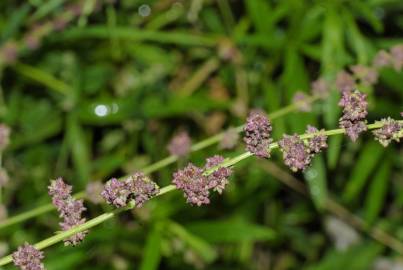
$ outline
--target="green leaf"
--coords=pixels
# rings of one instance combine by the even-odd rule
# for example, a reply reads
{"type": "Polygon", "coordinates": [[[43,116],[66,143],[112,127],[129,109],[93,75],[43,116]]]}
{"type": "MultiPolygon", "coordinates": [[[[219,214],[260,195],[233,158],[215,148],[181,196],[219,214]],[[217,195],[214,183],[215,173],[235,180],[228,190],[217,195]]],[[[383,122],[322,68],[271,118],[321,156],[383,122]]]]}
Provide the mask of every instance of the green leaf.
{"type": "Polygon", "coordinates": [[[389,178],[391,165],[389,160],[386,160],[381,163],[376,172],[370,185],[369,190],[366,197],[365,204],[365,219],[367,223],[371,224],[375,221],[379,214],[385,202],[385,199],[388,188],[389,178]]]}
{"type": "Polygon", "coordinates": [[[311,167],[307,169],[304,173],[305,179],[307,181],[310,194],[312,199],[314,203],[317,208],[322,210],[325,205],[327,197],[327,188],[326,169],[324,161],[322,155],[317,155],[314,159],[311,167]]]}
{"type": "Polygon", "coordinates": [[[377,164],[385,149],[378,143],[374,141],[369,141],[363,148],[350,176],[344,191],[344,201],[350,202],[354,200],[360,193],[364,187],[367,179],[377,164]]]}
{"type": "Polygon", "coordinates": [[[211,262],[214,261],[217,256],[217,254],[215,250],[210,244],[206,242],[204,238],[194,234],[186,228],[178,224],[173,222],[169,222],[169,230],[178,237],[185,242],[202,258],[207,262],[211,262]]]}
{"type": "Polygon", "coordinates": [[[148,234],[142,258],[141,264],[139,269],[142,270],[149,270],[158,269],[159,264],[161,257],[161,252],[162,230],[162,223],[157,222],[154,226],[149,234],[148,234]]]}
{"type": "Polygon", "coordinates": [[[186,225],[186,228],[194,234],[210,243],[225,243],[249,241],[265,241],[272,240],[276,237],[276,233],[273,229],[263,226],[258,225],[240,220],[222,220],[220,221],[204,221],[194,222],[186,225]]]}

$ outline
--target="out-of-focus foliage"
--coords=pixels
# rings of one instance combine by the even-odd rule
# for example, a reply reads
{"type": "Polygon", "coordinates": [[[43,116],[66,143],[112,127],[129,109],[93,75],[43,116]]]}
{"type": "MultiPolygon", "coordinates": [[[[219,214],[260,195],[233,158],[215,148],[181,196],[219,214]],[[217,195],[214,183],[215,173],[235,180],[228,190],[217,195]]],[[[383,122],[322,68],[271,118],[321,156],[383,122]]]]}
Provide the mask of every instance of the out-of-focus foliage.
{"type": "MultiPolygon", "coordinates": [[[[36,50],[23,50],[14,64],[1,66],[0,119],[12,128],[11,144],[3,154],[2,163],[10,175],[10,183],[1,193],[10,215],[49,202],[47,190],[48,181],[62,175],[78,191],[84,189],[88,181],[125,175],[168,156],[166,146],[171,136],[181,129],[188,130],[195,143],[228,127],[241,124],[250,108],[259,107],[271,113],[289,104],[296,90],[309,91],[310,82],[321,76],[332,80],[340,69],[352,64],[369,65],[376,51],[403,42],[403,2],[399,0],[317,0],[246,0],[182,0],[120,0],[108,1],[76,18],[61,31],[54,31],[45,36],[36,50]]],[[[323,207],[330,195],[369,224],[381,226],[403,241],[403,154],[395,144],[385,150],[367,134],[355,144],[340,136],[330,138],[328,151],[318,156],[309,170],[297,177],[309,184],[310,198],[300,196],[277,181],[275,175],[263,170],[254,159],[240,163],[224,195],[213,199],[209,207],[190,207],[178,191],[149,202],[141,209],[126,213],[93,229],[83,244],[75,248],[58,245],[46,250],[45,266],[51,270],[76,269],[233,269],[254,269],[365,270],[394,260],[397,254],[375,242],[363,231],[355,243],[340,251],[326,221],[329,214],[323,207]]],[[[10,40],[23,40],[24,34],[36,23],[58,16],[70,2],[65,0],[0,1],[0,47],[10,40]]],[[[403,108],[403,74],[385,68],[375,88],[359,89],[368,94],[370,102],[369,122],[387,116],[398,117],[403,108]]],[[[337,104],[339,94],[334,91],[327,101],[316,103],[311,113],[294,112],[273,121],[274,138],[279,139],[283,133],[302,133],[308,123],[330,129],[338,127],[339,108],[337,104]]],[[[0,245],[11,251],[25,241],[33,243],[49,236],[58,229],[58,216],[53,212],[0,231],[0,245]]],[[[187,162],[183,160],[152,174],[153,178],[161,187],[170,183],[172,172],[187,162]]],[[[214,153],[232,156],[234,152],[211,147],[191,154],[189,159],[198,164],[214,153]]],[[[87,202],[87,217],[97,216],[108,208],[87,202]]],[[[277,151],[272,160],[281,160],[277,151]]],[[[244,149],[240,144],[237,153],[244,149]]]]}

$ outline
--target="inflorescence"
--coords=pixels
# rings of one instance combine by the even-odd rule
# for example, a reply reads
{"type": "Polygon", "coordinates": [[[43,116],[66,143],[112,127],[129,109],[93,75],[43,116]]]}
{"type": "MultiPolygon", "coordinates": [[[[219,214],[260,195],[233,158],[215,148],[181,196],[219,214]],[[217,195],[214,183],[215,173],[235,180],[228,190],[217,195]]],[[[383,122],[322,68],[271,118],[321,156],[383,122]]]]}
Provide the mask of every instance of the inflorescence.
{"type": "Polygon", "coordinates": [[[159,193],[159,189],[158,185],[147,177],[141,172],[137,172],[123,181],[113,178],[106,183],[103,190],[101,194],[108,204],[114,205],[115,207],[119,208],[127,206],[130,201],[134,200],[136,207],[141,207],[147,201],[159,193]]]}
{"type": "Polygon", "coordinates": [[[45,270],[42,260],[44,257],[43,252],[38,250],[33,246],[27,243],[25,243],[25,244],[19,247],[17,251],[16,251],[12,254],[12,258],[15,265],[19,267],[22,270],[45,270]]]}
{"type": "Polygon", "coordinates": [[[245,135],[243,139],[246,144],[246,149],[250,152],[254,154],[259,157],[266,158],[270,158],[269,146],[272,141],[271,136],[272,126],[266,114],[262,111],[258,110],[253,110],[249,115],[246,122],[244,129],[245,135]]]}
{"type": "MultiPolygon", "coordinates": [[[[83,204],[83,200],[78,200],[74,199],[71,195],[72,190],[72,186],[68,185],[64,182],[62,178],[60,178],[51,181],[51,185],[49,187],[49,195],[52,196],[52,202],[55,206],[59,213],[60,218],[64,218],[60,225],[63,231],[68,230],[78,225],[85,223],[86,219],[82,218],[82,214],[86,209],[83,204]]],[[[85,237],[87,233],[85,230],[84,232],[80,232],[66,239],[65,240],[65,245],[78,245],[85,237]]]]}

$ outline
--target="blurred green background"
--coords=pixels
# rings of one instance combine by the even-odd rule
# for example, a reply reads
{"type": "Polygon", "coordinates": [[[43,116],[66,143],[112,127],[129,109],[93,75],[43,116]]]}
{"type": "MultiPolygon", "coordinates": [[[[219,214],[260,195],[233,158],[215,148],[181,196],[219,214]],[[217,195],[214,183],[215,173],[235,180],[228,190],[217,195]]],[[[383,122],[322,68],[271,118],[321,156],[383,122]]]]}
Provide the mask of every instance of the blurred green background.
{"type": "MultiPolygon", "coordinates": [[[[0,67],[0,120],[12,128],[11,143],[2,156],[2,165],[11,178],[2,191],[2,201],[11,216],[49,202],[47,191],[48,181],[62,175],[73,186],[75,192],[83,190],[88,182],[126,175],[167,156],[166,144],[178,130],[187,130],[195,143],[232,126],[242,124],[250,108],[260,107],[270,113],[290,104],[295,91],[310,92],[310,82],[320,77],[332,81],[339,70],[354,64],[369,65],[377,51],[403,42],[403,2],[399,0],[320,0],[316,1],[300,0],[155,0],[79,1],[81,8],[79,16],[69,9],[74,1],[58,0],[0,1],[0,47],[4,48],[0,67]],[[59,29],[50,31],[41,22],[55,21],[67,15],[59,29]]],[[[126,213],[93,229],[81,245],[73,248],[59,244],[45,250],[45,266],[51,270],[74,269],[237,269],[382,270],[403,269],[399,253],[372,239],[366,228],[376,226],[390,232],[394,241],[403,241],[403,150],[395,143],[385,149],[366,134],[356,144],[341,136],[330,138],[328,151],[317,156],[311,168],[303,174],[295,174],[297,182],[308,184],[309,196],[302,196],[278,181],[292,177],[281,161],[278,150],[268,163],[252,158],[237,165],[229,186],[222,196],[213,196],[211,205],[194,208],[186,203],[182,194],[176,191],[151,201],[142,208],[126,213]],[[363,219],[361,228],[351,219],[342,221],[338,210],[329,211],[326,202],[330,198],[347,208],[353,217],[363,219]]],[[[403,73],[386,68],[381,72],[378,84],[360,90],[369,94],[369,122],[388,116],[398,118],[403,108],[403,73]]],[[[310,113],[292,112],[273,121],[273,138],[278,139],[284,133],[303,132],[307,123],[329,129],[337,128],[340,111],[337,105],[338,93],[334,91],[328,99],[317,102],[310,113]]],[[[34,243],[58,231],[58,216],[54,211],[25,222],[0,230],[0,256],[6,255],[25,241],[34,243]]],[[[201,165],[205,158],[217,153],[230,157],[244,150],[241,142],[234,151],[224,151],[214,146],[193,153],[186,159],[153,173],[152,177],[161,187],[170,184],[172,172],[191,161],[201,165]]],[[[86,202],[88,219],[111,208],[86,202]]]]}

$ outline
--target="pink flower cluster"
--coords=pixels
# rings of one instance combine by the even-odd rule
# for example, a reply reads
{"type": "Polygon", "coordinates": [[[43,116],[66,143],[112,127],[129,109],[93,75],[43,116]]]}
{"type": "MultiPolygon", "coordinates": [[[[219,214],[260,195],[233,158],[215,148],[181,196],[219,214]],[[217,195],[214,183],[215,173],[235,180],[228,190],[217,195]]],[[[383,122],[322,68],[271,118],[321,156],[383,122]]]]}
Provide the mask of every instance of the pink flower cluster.
{"type": "MultiPolygon", "coordinates": [[[[78,225],[85,223],[86,219],[82,218],[82,214],[86,209],[83,204],[83,200],[78,200],[74,199],[71,195],[72,190],[72,186],[68,185],[64,182],[62,178],[55,179],[57,180],[52,180],[50,186],[48,187],[49,191],[49,195],[52,196],[52,202],[58,210],[60,218],[63,218],[63,220],[60,224],[61,228],[65,231],[70,229],[78,225]]],[[[85,237],[87,233],[85,230],[84,232],[80,232],[64,240],[65,245],[72,245],[74,246],[82,242],[85,237]]]]}
{"type": "Polygon", "coordinates": [[[170,154],[173,155],[180,157],[184,157],[188,155],[191,149],[191,139],[186,131],[182,131],[173,136],[173,137],[167,147],[170,154]]]}
{"type": "Polygon", "coordinates": [[[173,174],[173,183],[177,189],[183,190],[188,203],[199,206],[210,203],[209,195],[211,190],[215,191],[221,194],[228,183],[228,179],[232,173],[231,169],[220,165],[225,159],[221,156],[216,155],[207,159],[203,169],[196,166],[190,163],[183,169],[178,171],[173,174]],[[209,171],[214,170],[207,175],[205,171],[209,171]]]}
{"type": "Polygon", "coordinates": [[[263,111],[257,110],[253,110],[249,115],[245,124],[244,129],[245,135],[243,139],[246,144],[246,149],[250,152],[254,154],[259,157],[266,158],[270,158],[269,146],[272,141],[271,136],[272,126],[267,116],[263,111]]]}
{"type": "Polygon", "coordinates": [[[380,121],[383,125],[380,129],[377,129],[373,131],[374,137],[375,135],[375,140],[379,141],[384,147],[386,147],[390,144],[393,139],[397,142],[401,141],[400,140],[400,137],[403,136],[402,132],[403,128],[403,124],[402,124],[395,120],[389,117],[385,118],[380,121]]]}
{"type": "Polygon", "coordinates": [[[146,177],[143,173],[137,172],[123,181],[113,178],[106,183],[103,190],[101,194],[103,198],[108,202],[106,203],[113,205],[118,208],[125,207],[132,200],[134,200],[136,207],[140,208],[147,201],[159,193],[159,188],[157,184],[146,177]]]}
{"type": "Polygon", "coordinates": [[[42,252],[38,250],[33,246],[27,243],[23,244],[25,245],[19,247],[17,251],[15,251],[12,255],[13,263],[17,266],[22,270],[45,270],[42,260],[44,257],[43,252],[42,252]]]}

